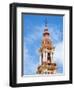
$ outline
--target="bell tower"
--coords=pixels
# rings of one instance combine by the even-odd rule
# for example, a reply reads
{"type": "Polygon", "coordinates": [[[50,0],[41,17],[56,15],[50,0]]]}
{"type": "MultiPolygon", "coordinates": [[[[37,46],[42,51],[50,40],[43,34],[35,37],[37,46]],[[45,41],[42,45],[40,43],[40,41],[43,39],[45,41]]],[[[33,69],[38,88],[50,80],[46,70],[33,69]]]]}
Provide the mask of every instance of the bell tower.
{"type": "Polygon", "coordinates": [[[53,58],[53,56],[55,48],[52,43],[50,36],[50,33],[48,32],[47,19],[45,21],[45,26],[44,30],[43,35],[41,46],[39,50],[40,56],[39,65],[37,69],[37,73],[40,74],[52,74],[56,73],[56,63],[54,63],[53,58]]]}

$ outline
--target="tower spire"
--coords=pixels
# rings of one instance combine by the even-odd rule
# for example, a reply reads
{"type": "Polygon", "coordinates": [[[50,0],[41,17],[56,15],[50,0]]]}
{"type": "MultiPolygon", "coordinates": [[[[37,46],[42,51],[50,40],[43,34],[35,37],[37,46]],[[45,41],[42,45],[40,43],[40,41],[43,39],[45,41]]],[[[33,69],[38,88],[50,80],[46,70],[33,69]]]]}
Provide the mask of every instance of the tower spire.
{"type": "Polygon", "coordinates": [[[43,36],[49,35],[47,23],[47,16],[45,19],[45,26],[43,35],[45,35],[43,36]]]}
{"type": "Polygon", "coordinates": [[[47,22],[47,16],[45,19],[45,26],[46,28],[48,23],[47,22]]]}

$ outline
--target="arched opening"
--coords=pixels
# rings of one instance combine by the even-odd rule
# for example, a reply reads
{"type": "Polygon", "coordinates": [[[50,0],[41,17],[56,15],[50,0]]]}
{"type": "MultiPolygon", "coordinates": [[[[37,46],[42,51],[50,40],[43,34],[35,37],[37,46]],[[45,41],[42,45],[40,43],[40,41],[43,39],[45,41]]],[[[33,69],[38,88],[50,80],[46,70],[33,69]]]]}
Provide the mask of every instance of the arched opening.
{"type": "Polygon", "coordinates": [[[51,57],[50,53],[48,53],[47,57],[47,61],[48,59],[51,63],[51,57]]]}

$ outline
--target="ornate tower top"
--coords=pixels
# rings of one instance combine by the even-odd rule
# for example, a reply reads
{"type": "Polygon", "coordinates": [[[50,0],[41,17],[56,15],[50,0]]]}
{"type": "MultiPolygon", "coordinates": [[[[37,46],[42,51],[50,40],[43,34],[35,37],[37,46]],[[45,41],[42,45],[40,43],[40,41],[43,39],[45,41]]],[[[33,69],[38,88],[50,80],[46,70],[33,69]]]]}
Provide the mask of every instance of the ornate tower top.
{"type": "Polygon", "coordinates": [[[50,33],[48,32],[47,19],[46,17],[45,22],[45,26],[44,30],[43,35],[41,46],[39,50],[40,54],[40,60],[39,65],[37,69],[37,73],[40,74],[54,74],[56,71],[56,63],[54,63],[53,58],[54,49],[55,49],[53,46],[52,42],[50,38],[50,33]]]}
{"type": "Polygon", "coordinates": [[[52,42],[50,38],[50,34],[48,30],[47,21],[47,17],[45,20],[45,26],[43,34],[42,44],[40,49],[41,53],[44,49],[52,50],[54,48],[52,42]]]}

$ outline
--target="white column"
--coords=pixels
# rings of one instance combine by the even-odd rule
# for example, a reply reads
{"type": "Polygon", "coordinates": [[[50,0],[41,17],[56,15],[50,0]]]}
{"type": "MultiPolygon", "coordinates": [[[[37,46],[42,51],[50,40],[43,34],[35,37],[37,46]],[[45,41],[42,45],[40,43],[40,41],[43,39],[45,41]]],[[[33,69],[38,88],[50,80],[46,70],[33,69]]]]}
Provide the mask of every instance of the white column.
{"type": "Polygon", "coordinates": [[[46,62],[47,60],[47,51],[46,53],[46,62]]]}
{"type": "Polygon", "coordinates": [[[43,62],[44,60],[44,51],[43,53],[43,62]]]}
{"type": "Polygon", "coordinates": [[[45,61],[45,52],[43,52],[43,61],[45,61]]]}

